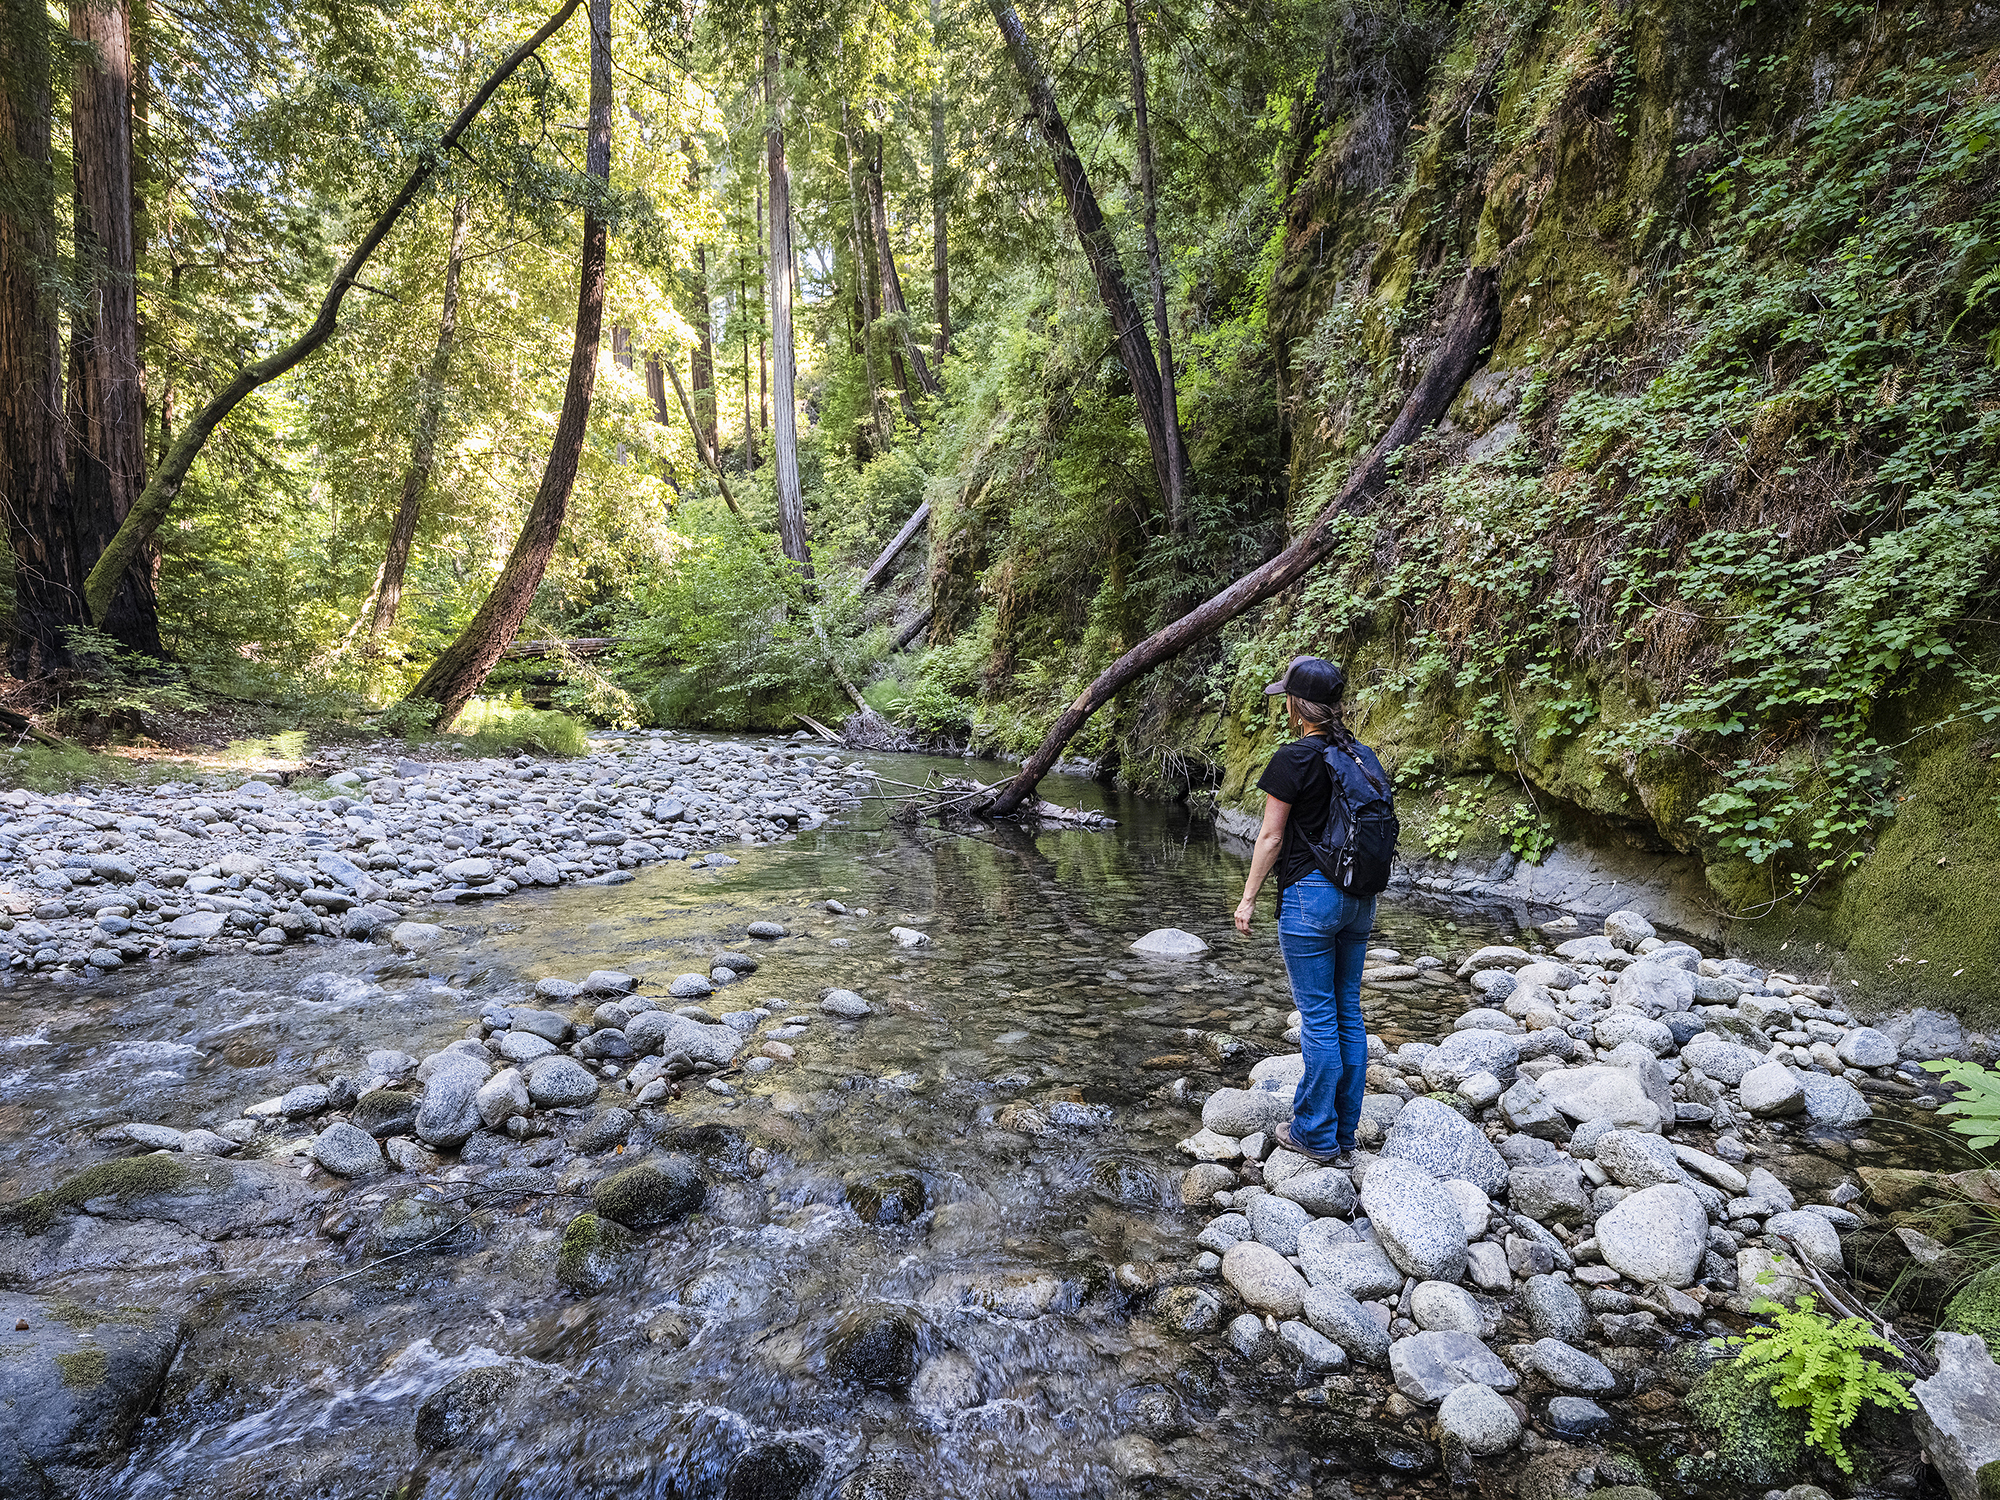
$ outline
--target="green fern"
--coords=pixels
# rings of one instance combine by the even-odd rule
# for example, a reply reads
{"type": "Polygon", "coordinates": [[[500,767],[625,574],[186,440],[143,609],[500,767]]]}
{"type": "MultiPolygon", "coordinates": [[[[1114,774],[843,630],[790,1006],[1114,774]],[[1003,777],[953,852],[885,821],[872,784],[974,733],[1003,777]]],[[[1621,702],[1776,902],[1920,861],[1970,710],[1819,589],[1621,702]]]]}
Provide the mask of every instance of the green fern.
{"type": "Polygon", "coordinates": [[[1853,1463],[1840,1438],[1866,1404],[1901,1410],[1913,1407],[1907,1375],[1883,1369],[1869,1358],[1870,1351],[1899,1353],[1860,1318],[1834,1320],[1816,1311],[1814,1298],[1803,1295],[1793,1311],[1765,1302],[1758,1310],[1774,1315],[1775,1331],[1745,1338],[1737,1361],[1747,1380],[1769,1382],[1772,1396],[1782,1409],[1808,1408],[1808,1440],[1833,1460],[1843,1473],[1853,1473],[1853,1463]]]}
{"type": "Polygon", "coordinates": [[[1963,1061],[1943,1060],[1923,1063],[1924,1068],[1963,1088],[1965,1095],[1942,1104],[1938,1113],[1960,1117],[1950,1121],[1951,1129],[1970,1138],[1969,1143],[1974,1149],[1986,1149],[2000,1143],[2000,1072],[1963,1061]]]}

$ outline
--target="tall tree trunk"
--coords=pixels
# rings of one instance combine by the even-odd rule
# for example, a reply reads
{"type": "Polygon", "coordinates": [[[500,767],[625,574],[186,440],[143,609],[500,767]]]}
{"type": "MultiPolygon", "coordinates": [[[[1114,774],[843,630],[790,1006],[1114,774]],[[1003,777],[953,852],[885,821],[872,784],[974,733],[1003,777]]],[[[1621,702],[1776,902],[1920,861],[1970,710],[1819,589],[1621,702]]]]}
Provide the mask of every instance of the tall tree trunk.
{"type": "Polygon", "coordinates": [[[92,620],[103,625],[122,577],[139,557],[168,512],[212,432],[249,393],[288,372],[324,344],[336,330],[339,308],[370,257],[499,87],[576,11],[582,0],[565,0],[556,13],[499,65],[450,124],[385,209],[377,217],[334,277],[312,325],[300,338],[263,359],[246,366],[184,426],[85,581],[85,598],[92,620]]]}
{"type": "MultiPolygon", "coordinates": [[[[134,224],[132,65],[129,19],[122,0],[71,0],[70,32],[82,48],[76,62],[72,96],[75,264],[87,301],[73,317],[67,395],[71,503],[78,558],[88,566],[111,541],[145,484],[145,417],[140,363],[134,224]]],[[[126,569],[101,628],[130,650],[162,656],[151,559],[142,554],[126,569]]]]}
{"type": "Polygon", "coordinates": [[[857,293],[862,325],[862,348],[868,388],[871,418],[878,451],[888,448],[893,432],[893,418],[881,397],[874,350],[874,327],[877,318],[874,287],[875,277],[872,237],[864,228],[862,198],[855,179],[856,153],[848,104],[843,97],[841,108],[842,128],[857,283],[857,293]]]}
{"type": "Polygon", "coordinates": [[[927,394],[936,394],[939,388],[920,343],[912,336],[906,301],[895,261],[887,218],[882,166],[882,136],[876,131],[868,164],[867,176],[872,224],[881,276],[882,303],[885,317],[894,321],[897,340],[916,375],[918,383],[927,394]]]}
{"type": "Polygon", "coordinates": [[[757,467],[756,427],[750,402],[750,362],[748,313],[751,305],[749,293],[749,276],[747,266],[739,255],[739,295],[738,308],[742,354],[742,403],[744,418],[744,473],[748,474],[757,467]]]}
{"type": "Polygon", "coordinates": [[[412,449],[378,582],[368,628],[371,637],[379,637],[393,626],[399,607],[407,566],[434,467],[435,448],[444,403],[445,383],[455,343],[461,273],[469,222],[469,198],[461,193],[454,202],[439,329],[429,364],[419,386],[412,449]]]}
{"type": "Polygon", "coordinates": [[[1185,448],[1180,430],[1167,421],[1159,370],[1145,328],[1145,320],[1128,286],[1116,247],[1054,95],[1053,88],[1013,7],[1004,0],[987,0],[1025,90],[1038,125],[1049,146],[1061,190],[1112,325],[1118,349],[1147,435],[1162,498],[1173,492],[1172,474],[1186,471],[1185,448]]]}
{"type": "Polygon", "coordinates": [[[1389,486],[1391,457],[1441,417],[1489,352],[1500,328],[1499,267],[1473,267],[1464,274],[1449,323],[1428,367],[1383,436],[1352,472],[1338,494],[1293,544],[1168,626],[1137,644],[1104,670],[1064,712],[1017,775],[1006,784],[988,810],[999,816],[1015,812],[1049,771],[1067,743],[1094,712],[1134,679],[1213,633],[1246,610],[1297,582],[1335,546],[1339,518],[1369,509],[1389,486]]]}
{"type": "Polygon", "coordinates": [[[54,195],[51,168],[53,100],[47,15],[40,0],[0,0],[0,502],[5,504],[14,559],[16,626],[10,656],[14,675],[28,679],[69,665],[66,628],[87,623],[65,473],[61,357],[55,304],[41,292],[55,259],[54,195]]]}
{"type": "Polygon", "coordinates": [[[697,341],[690,353],[690,383],[693,388],[693,409],[705,435],[708,448],[712,453],[717,447],[718,404],[715,390],[714,357],[710,295],[706,261],[706,246],[697,246],[694,295],[697,341]]]}
{"type": "MultiPolygon", "coordinates": [[[[758,431],[769,432],[768,400],[769,392],[769,378],[767,352],[768,341],[767,332],[760,334],[758,342],[758,431]]],[[[758,240],[758,259],[761,264],[775,264],[775,255],[767,260],[764,236],[764,207],[763,194],[761,188],[756,193],[756,216],[758,240]]]]}
{"type": "MultiPolygon", "coordinates": [[[[948,263],[948,221],[949,179],[944,92],[941,83],[933,89],[930,101],[930,147],[932,230],[932,269],[934,308],[937,329],[933,344],[933,357],[942,383],[943,365],[951,343],[950,294],[948,263]]],[[[941,22],[941,0],[930,0],[930,15],[934,48],[938,45],[941,22]]]]}
{"type": "Polygon", "coordinates": [[[795,371],[792,318],[793,291],[790,186],[784,130],[784,104],[779,54],[773,45],[765,55],[766,92],[770,110],[766,139],[770,213],[770,260],[769,283],[773,361],[774,450],[779,531],[783,551],[808,579],[813,574],[806,528],[798,460],[794,393],[795,371]]]}
{"type": "MultiPolygon", "coordinates": [[[[410,700],[439,705],[438,726],[452,722],[517,635],[558,541],[578,468],[595,384],[605,290],[607,238],[606,226],[593,207],[585,213],[580,254],[579,298],[570,368],[553,444],[538,491],[512,551],[484,604],[462,632],[409,692],[410,700]]],[[[609,181],[613,92],[610,47],[610,0],[590,0],[590,84],[586,172],[603,184],[609,181]]]]}
{"type": "MultiPolygon", "coordinates": [[[[1160,372],[1163,425],[1176,435],[1180,431],[1175,368],[1157,229],[1157,195],[1156,166],[1148,118],[1147,79],[1135,0],[1124,0],[1135,124],[1135,145],[1143,208],[1144,232],[1160,372]]],[[[1176,536],[1185,532],[1186,455],[1183,444],[1177,441],[1169,446],[1164,500],[1170,529],[1176,536]]]]}

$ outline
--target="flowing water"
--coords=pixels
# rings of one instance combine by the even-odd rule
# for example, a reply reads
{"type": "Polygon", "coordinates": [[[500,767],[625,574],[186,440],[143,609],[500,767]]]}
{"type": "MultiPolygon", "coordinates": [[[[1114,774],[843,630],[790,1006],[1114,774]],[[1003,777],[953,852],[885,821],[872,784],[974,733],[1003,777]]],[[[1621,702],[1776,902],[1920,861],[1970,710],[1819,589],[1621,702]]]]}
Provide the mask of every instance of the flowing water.
{"type": "MultiPolygon", "coordinates": [[[[894,825],[881,802],[719,871],[657,866],[625,886],[544,891],[443,917],[464,936],[423,963],[348,944],[13,989],[0,1059],[0,1197],[33,1191],[108,1153],[94,1133],[125,1120],[212,1127],[297,1083],[355,1071],[371,1048],[435,1049],[543,976],[623,968],[651,995],[722,948],[757,947],[762,968],[707,1003],[717,1011],[784,998],[805,1022],[794,1061],[646,1113],[653,1146],[697,1152],[713,1184],[701,1215],[643,1236],[628,1284],[582,1298],[557,1286],[554,1254],[586,1188],[546,1141],[508,1160],[451,1168],[441,1191],[474,1220],[447,1246],[375,1265],[366,1224],[411,1178],[371,1178],[350,1187],[329,1237],[224,1240],[193,1267],[125,1266],[87,1285],[99,1296],[189,1307],[187,1343],[128,1460],[90,1485],[102,1496],[888,1496],[1305,1495],[1329,1452],[1291,1387],[1168,1332],[1144,1311],[1146,1265],[1187,1266],[1204,1213],[1178,1206],[1176,1141],[1199,1126],[1194,1101],[1282,1043],[1290,1003],[1267,901],[1249,941],[1229,930],[1245,862],[1181,810],[1054,780],[1046,794],[1117,816],[1112,832],[894,825]],[[454,1374],[499,1365],[511,1392],[477,1440],[425,1454],[414,1439],[416,1407],[454,1374]],[[911,1222],[865,1225],[846,1202],[849,1184],[903,1173],[921,1181],[924,1209],[911,1222]],[[914,1396],[839,1378],[856,1331],[890,1362],[922,1363],[914,1396]],[[1126,951],[1141,932],[1173,925],[1215,945],[1203,961],[1151,963],[1126,951]],[[860,990],[878,1012],[857,1024],[818,1014],[817,993],[829,984],[860,990]],[[758,918],[783,921],[793,936],[759,947],[743,933],[758,918]],[[892,924],[922,928],[931,947],[896,947],[892,924]],[[1232,1035],[1248,1045],[1239,1061],[1214,1062],[1232,1035]]],[[[1495,921],[1384,905],[1376,944],[1446,957],[1515,935],[1495,921]]],[[[1369,997],[1371,1027],[1391,1042],[1434,1036],[1462,996],[1421,988],[1369,997]]],[[[878,757],[889,775],[965,774],[964,763],[878,757]]]]}

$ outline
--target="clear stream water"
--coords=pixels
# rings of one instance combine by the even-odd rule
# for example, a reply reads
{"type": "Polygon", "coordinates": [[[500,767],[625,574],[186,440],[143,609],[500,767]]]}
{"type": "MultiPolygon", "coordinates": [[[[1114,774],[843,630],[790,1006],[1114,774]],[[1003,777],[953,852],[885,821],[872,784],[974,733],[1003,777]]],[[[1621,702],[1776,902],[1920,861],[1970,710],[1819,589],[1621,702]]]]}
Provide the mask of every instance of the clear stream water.
{"type": "MultiPolygon", "coordinates": [[[[1184,812],[1072,780],[1050,782],[1047,795],[1118,817],[1112,832],[895,826],[880,801],[718,872],[662,865],[617,888],[557,888],[443,916],[463,938],[417,963],[351,943],[12,989],[0,1053],[0,1198],[33,1191],[108,1153],[92,1136],[123,1120],[213,1126],[297,1083],[351,1071],[378,1046],[424,1055],[542,976],[623,968],[651,995],[722,948],[756,947],[762,968],[708,1003],[718,1012],[781,996],[808,1020],[794,1063],[733,1080],[733,1099],[699,1086],[655,1116],[653,1144],[702,1150],[714,1185],[702,1215],[644,1236],[636,1283],[586,1299],[561,1290],[552,1271],[562,1227],[584,1206],[555,1163],[542,1194],[473,1196],[475,1241],[400,1259],[297,1301],[314,1284],[369,1265],[368,1237],[228,1241],[168,1286],[134,1268],[131,1300],[186,1299],[188,1341],[127,1462],[88,1488],[97,1496],[787,1496],[820,1458],[808,1495],[990,1497],[1306,1495],[1328,1450],[1323,1415],[1280,1401],[1294,1386],[1165,1332],[1113,1273],[1124,1262],[1186,1265],[1204,1214],[1178,1206],[1176,1141],[1198,1126],[1198,1110],[1168,1087],[1186,1073],[1202,1093],[1278,1049],[1290,1002],[1268,908],[1248,941],[1229,928],[1245,862],[1184,812]],[[456,1373],[503,1360],[533,1394],[470,1447],[422,1454],[412,1434],[418,1404],[456,1373]],[[842,1328],[887,1310],[917,1326],[922,1389],[956,1394],[930,1405],[835,1379],[826,1358],[842,1328]],[[893,1172],[920,1178],[929,1208],[912,1223],[865,1226],[844,1203],[848,1183],[893,1172]],[[1006,1128],[1007,1106],[1070,1090],[1106,1120],[1037,1136],[1006,1128]],[[1192,929],[1214,944],[1205,961],[1162,965],[1127,952],[1135,936],[1164,925],[1192,929]],[[864,993],[879,1013],[857,1024],[819,1015],[817,992],[835,983],[864,993]],[[1249,1053],[1223,1068],[1204,1061],[1190,1030],[1241,1035],[1249,1053]],[[758,918],[784,921],[793,936],[756,946],[743,929],[758,918]],[[887,928],[900,922],[931,934],[927,949],[895,947],[887,928]],[[326,972],[370,981],[337,989],[304,982],[326,972]],[[829,896],[870,915],[833,916],[815,906],[829,896]],[[770,1153],[761,1175],[745,1165],[749,1146],[770,1153]]],[[[1446,957],[1516,934],[1490,920],[1384,905],[1376,944],[1446,957]]],[[[1372,1026],[1392,1043],[1436,1035],[1465,1001],[1454,988],[1368,996],[1372,1026]]],[[[350,1187],[345,1202],[359,1224],[414,1181],[398,1173],[350,1187]]],[[[875,757],[889,775],[966,774],[964,762],[875,757]]]]}

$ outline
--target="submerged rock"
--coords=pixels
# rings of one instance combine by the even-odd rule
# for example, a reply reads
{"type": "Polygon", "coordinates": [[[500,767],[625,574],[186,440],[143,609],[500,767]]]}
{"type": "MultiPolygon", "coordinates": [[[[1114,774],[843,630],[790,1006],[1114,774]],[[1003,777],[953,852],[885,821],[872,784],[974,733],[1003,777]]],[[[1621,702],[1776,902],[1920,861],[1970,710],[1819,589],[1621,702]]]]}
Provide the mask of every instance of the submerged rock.
{"type": "Polygon", "coordinates": [[[597,1213],[630,1229],[642,1229],[677,1222],[702,1208],[708,1185],[693,1163],[682,1157],[672,1156],[657,1160],[641,1162],[604,1178],[592,1189],[591,1202],[597,1213]]]}
{"type": "Polygon", "coordinates": [[[100,1309],[0,1290],[0,1325],[8,1329],[5,1358],[0,1358],[0,1410],[7,1414],[0,1426],[0,1494],[35,1498],[51,1492],[44,1481],[63,1471],[101,1465],[118,1457],[161,1389],[181,1338],[179,1319],[147,1309],[126,1307],[100,1309]]]}
{"type": "Polygon", "coordinates": [[[917,1371],[919,1342],[915,1320],[906,1313],[885,1309],[857,1313],[841,1324],[829,1341],[826,1357],[827,1371],[836,1378],[872,1388],[900,1393],[908,1389],[917,1371]]]}
{"type": "Polygon", "coordinates": [[[589,1296],[634,1282],[640,1269],[637,1239],[623,1225],[588,1211],[573,1218],[565,1228],[555,1265],[557,1283],[578,1296],[589,1296]]]}

